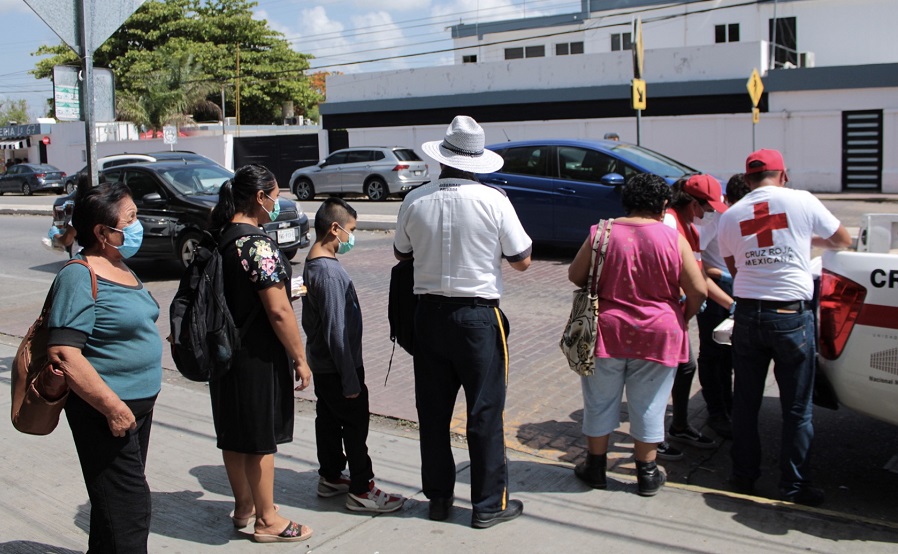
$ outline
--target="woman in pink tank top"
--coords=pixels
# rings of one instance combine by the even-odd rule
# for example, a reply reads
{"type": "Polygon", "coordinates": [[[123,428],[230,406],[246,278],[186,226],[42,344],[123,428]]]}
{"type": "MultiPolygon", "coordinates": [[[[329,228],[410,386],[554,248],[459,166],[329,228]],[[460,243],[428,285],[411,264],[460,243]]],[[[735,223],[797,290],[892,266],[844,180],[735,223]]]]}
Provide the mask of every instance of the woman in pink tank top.
{"type": "MultiPolygon", "coordinates": [[[[639,495],[654,496],[667,479],[656,465],[657,444],[664,440],[664,416],[676,366],[688,358],[688,339],[686,335],[686,321],[698,312],[707,292],[701,273],[689,245],[677,232],[662,223],[665,208],[670,198],[669,186],[663,178],[650,174],[640,174],[631,178],[622,190],[621,200],[627,216],[614,221],[598,286],[599,314],[595,375],[580,378],[584,402],[583,432],[587,436],[588,458],[574,469],[576,476],[594,488],[606,488],[606,457],[610,435],[618,426],[622,393],[626,390],[631,435],[634,439],[639,495]],[[680,303],[680,289],[686,293],[685,306],[680,303]]],[[[576,286],[584,286],[588,276],[595,225],[569,268],[569,278],[576,286]]]]}

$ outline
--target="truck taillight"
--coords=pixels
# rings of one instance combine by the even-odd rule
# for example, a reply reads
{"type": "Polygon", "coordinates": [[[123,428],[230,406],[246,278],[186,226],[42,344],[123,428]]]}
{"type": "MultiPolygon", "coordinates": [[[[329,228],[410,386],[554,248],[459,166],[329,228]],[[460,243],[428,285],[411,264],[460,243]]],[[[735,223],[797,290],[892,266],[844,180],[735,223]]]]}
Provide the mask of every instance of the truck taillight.
{"type": "Polygon", "coordinates": [[[827,359],[834,360],[840,356],[847,342],[865,300],[867,291],[865,287],[847,278],[824,269],[821,274],[819,331],[820,335],[819,346],[820,354],[827,359]]]}
{"type": "Polygon", "coordinates": [[[398,164],[391,170],[394,171],[407,170],[411,166],[408,164],[398,164]]]}

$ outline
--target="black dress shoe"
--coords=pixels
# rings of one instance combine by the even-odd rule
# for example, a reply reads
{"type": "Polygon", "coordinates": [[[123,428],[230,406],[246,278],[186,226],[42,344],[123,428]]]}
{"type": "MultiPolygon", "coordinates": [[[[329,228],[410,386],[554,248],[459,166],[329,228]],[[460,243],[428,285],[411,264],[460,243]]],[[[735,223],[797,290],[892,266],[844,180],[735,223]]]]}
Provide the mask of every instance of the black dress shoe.
{"type": "Polygon", "coordinates": [[[813,507],[819,506],[825,501],[825,495],[823,489],[810,486],[803,486],[796,492],[789,494],[783,493],[781,490],[781,500],[813,507]]]}
{"type": "Polygon", "coordinates": [[[430,500],[429,505],[429,519],[435,521],[443,521],[447,519],[449,515],[449,512],[454,502],[454,496],[447,498],[435,498],[430,500]]]}
{"type": "Polygon", "coordinates": [[[519,500],[509,500],[506,509],[498,512],[474,512],[472,520],[472,527],[478,529],[482,529],[491,527],[499,523],[517,518],[523,513],[523,503],[519,500]]]}

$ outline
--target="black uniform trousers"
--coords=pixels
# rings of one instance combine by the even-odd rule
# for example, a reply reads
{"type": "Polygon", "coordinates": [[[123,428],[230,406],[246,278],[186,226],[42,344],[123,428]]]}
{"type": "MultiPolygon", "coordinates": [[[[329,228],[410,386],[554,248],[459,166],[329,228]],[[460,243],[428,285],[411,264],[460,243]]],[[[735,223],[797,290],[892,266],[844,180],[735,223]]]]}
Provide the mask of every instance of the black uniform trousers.
{"type": "Polygon", "coordinates": [[[69,394],[65,409],[78,455],[91,505],[88,554],[126,553],[131,554],[146,553],[151,519],[151,497],[145,474],[145,469],[155,398],[126,402],[136,417],[136,429],[127,432],[123,438],[113,436],[103,415],[74,393],[69,394]]]}
{"type": "Polygon", "coordinates": [[[467,407],[467,438],[471,463],[471,492],[474,511],[486,513],[505,510],[508,498],[508,479],[504,437],[504,408],[506,396],[508,361],[507,341],[508,321],[497,305],[468,305],[457,303],[466,301],[455,298],[444,301],[426,295],[421,297],[416,309],[414,357],[416,404],[419,418],[423,492],[428,499],[452,497],[454,493],[456,468],[450,445],[450,426],[455,402],[460,387],[464,388],[467,407]]]}
{"type": "Polygon", "coordinates": [[[346,398],[343,393],[341,377],[338,373],[319,373],[314,375],[314,387],[317,400],[315,425],[317,453],[320,467],[319,474],[329,481],[336,481],[348,464],[351,479],[350,492],[359,496],[369,491],[369,482],[374,476],[366,442],[369,430],[369,395],[364,376],[364,368],[359,367],[356,371],[362,388],[357,398],[346,398]]]}

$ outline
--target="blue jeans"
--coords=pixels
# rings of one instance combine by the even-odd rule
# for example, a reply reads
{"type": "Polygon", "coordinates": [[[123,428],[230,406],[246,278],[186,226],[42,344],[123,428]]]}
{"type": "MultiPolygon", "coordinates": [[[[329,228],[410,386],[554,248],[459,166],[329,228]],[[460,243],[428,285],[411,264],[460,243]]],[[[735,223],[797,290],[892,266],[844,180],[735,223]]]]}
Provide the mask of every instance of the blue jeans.
{"type": "Polygon", "coordinates": [[[736,310],[732,340],[734,374],[733,431],[733,444],[731,452],[734,478],[752,482],[760,476],[761,444],[758,427],[758,417],[763,397],[769,362],[774,360],[774,375],[778,385],[782,417],[782,434],[780,450],[780,490],[783,495],[792,495],[810,483],[809,459],[810,448],[813,435],[812,406],[816,353],[813,312],[809,309],[791,313],[780,313],[776,310],[744,307],[739,303],[736,310]]]}

